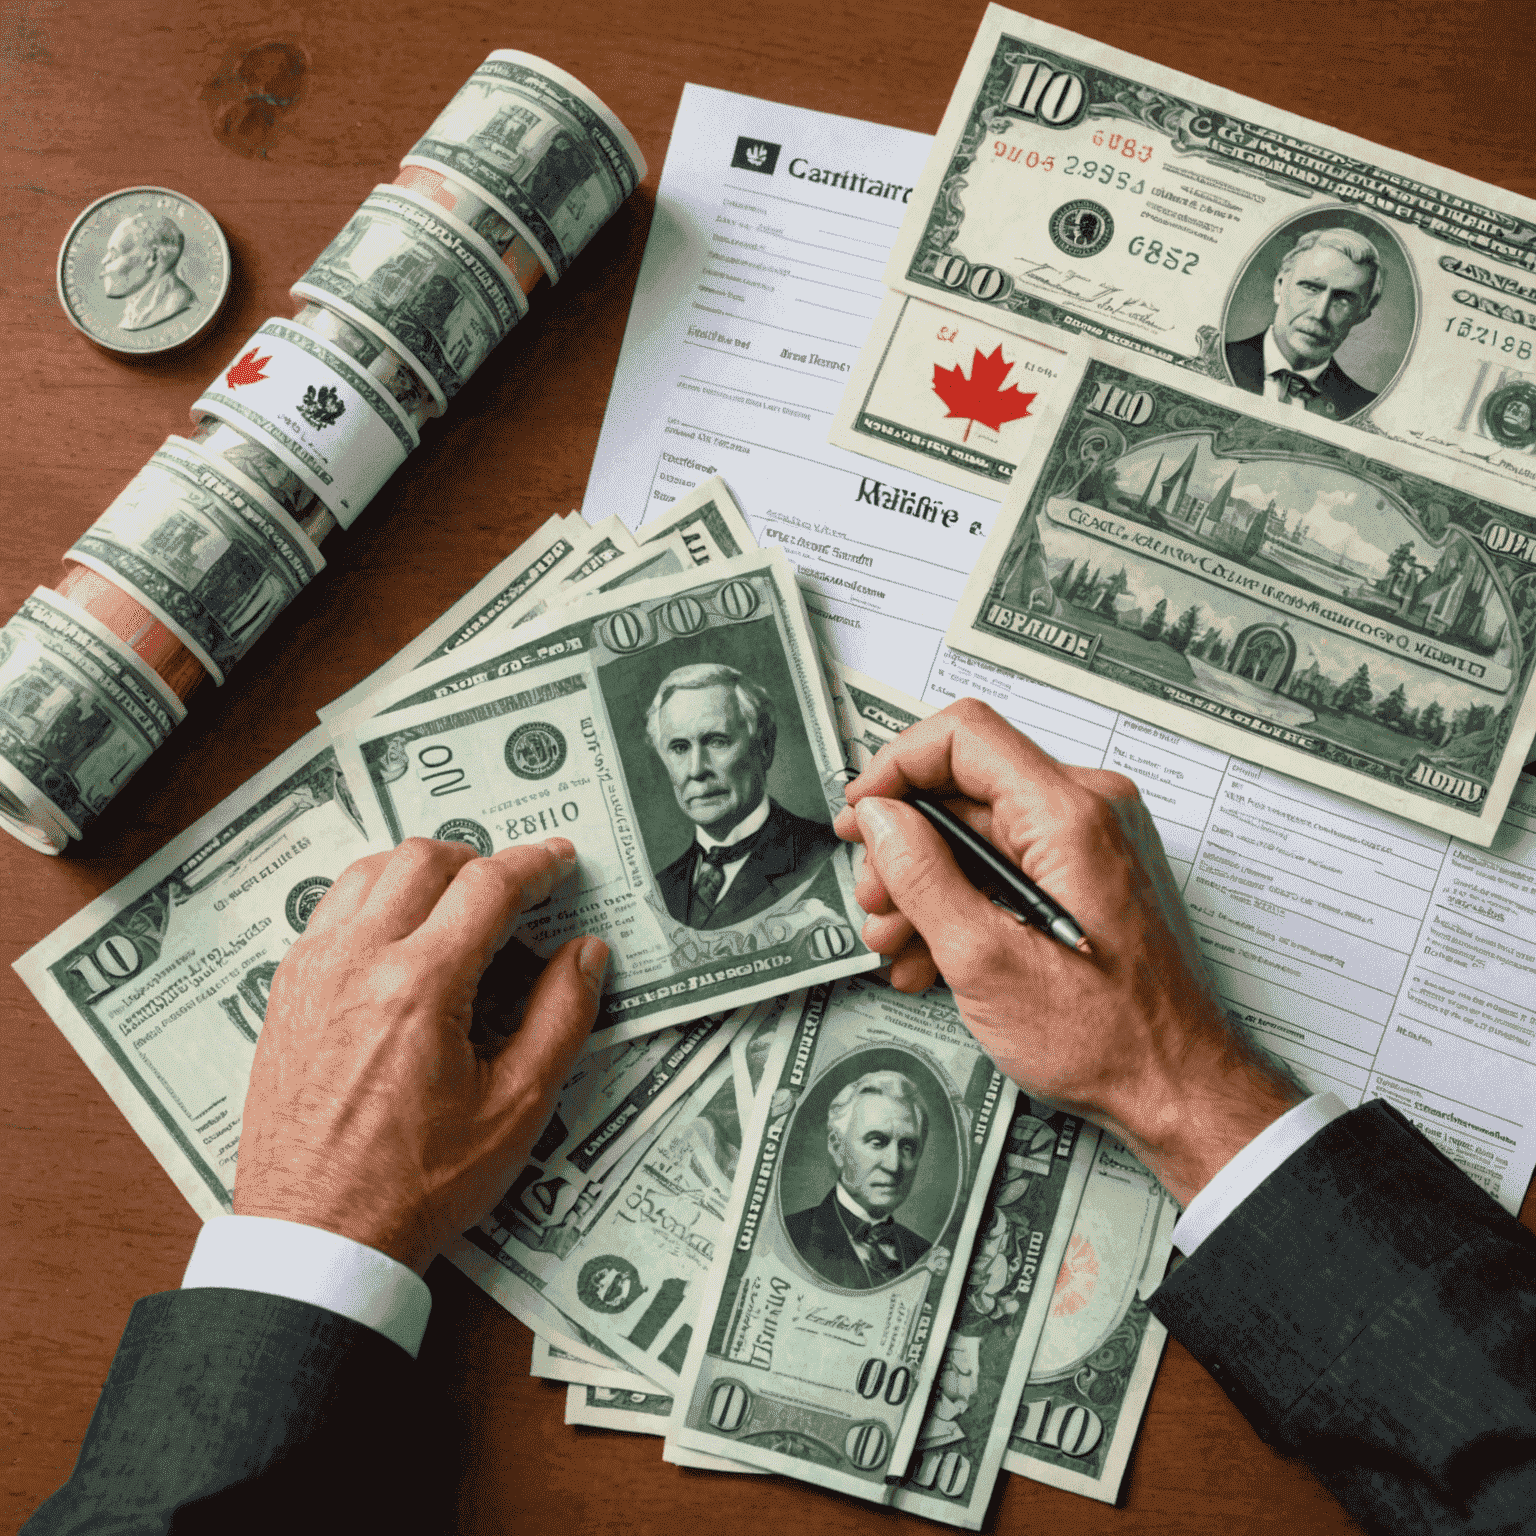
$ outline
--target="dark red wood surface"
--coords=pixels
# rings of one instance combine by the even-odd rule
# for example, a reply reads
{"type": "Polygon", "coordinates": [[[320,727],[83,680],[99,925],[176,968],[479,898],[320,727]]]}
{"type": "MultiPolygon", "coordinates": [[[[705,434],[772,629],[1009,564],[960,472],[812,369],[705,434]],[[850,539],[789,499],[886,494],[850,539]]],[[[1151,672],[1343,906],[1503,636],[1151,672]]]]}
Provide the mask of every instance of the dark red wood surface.
{"type": "MultiPolygon", "coordinates": [[[[984,7],[861,0],[641,4],[570,0],[549,7],[254,0],[4,0],[0,16],[0,356],[4,356],[6,447],[0,485],[0,619],[57,575],[59,555],[185,416],[201,385],[265,316],[292,312],[285,290],[492,47],[522,47],[567,67],[617,110],[648,156],[651,177],[554,293],[538,290],[533,315],[474,380],[352,532],[326,542],[329,567],[222,689],[202,691],[187,722],[120,797],[80,851],[50,861],[0,836],[0,1167],[6,1195],[0,1244],[0,1528],[11,1529],[67,1475],[128,1310],[136,1296],[176,1286],[198,1226],[192,1213],[8,966],[23,951],[146,858],[314,724],[314,711],[398,648],[549,514],[581,504],[677,103],[685,80],[932,132],[984,7]],[[78,211],[106,191],[143,183],[169,185],[203,202],[223,224],[235,257],[234,287],[225,312],[202,342],[170,361],[129,363],[94,350],[67,324],[53,289],[57,248],[78,211]]],[[[1034,0],[1035,14],[1205,78],[1532,196],[1536,191],[1531,144],[1536,37],[1519,0],[1239,6],[1212,0],[1153,6],[1122,0],[1034,0]]],[[[425,1362],[449,1386],[462,1462],[459,1529],[714,1533],[741,1523],[830,1533],[918,1523],[786,1481],[685,1472],[661,1463],[657,1440],[563,1426],[563,1393],[528,1379],[529,1333],[441,1263],[425,1362]]],[[[1308,1474],[1268,1450],[1187,1354],[1170,1344],[1118,1511],[1010,1477],[990,1523],[1000,1531],[1232,1533],[1350,1530],[1350,1523],[1308,1474]]]]}

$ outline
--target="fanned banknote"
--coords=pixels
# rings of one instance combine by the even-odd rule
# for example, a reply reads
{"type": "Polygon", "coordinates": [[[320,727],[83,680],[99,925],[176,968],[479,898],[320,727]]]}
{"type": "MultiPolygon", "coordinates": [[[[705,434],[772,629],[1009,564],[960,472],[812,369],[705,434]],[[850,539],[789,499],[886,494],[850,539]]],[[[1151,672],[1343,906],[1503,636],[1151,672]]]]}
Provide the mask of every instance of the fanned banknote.
{"type": "Polygon", "coordinates": [[[1349,434],[1342,426],[1085,342],[1056,385],[945,636],[955,649],[1486,847],[1497,833],[1536,726],[1536,524],[1527,495],[1475,467],[1349,434]]]}
{"type": "Polygon", "coordinates": [[[205,1220],[229,1210],[246,1086],[273,975],[337,875],[366,849],[362,827],[333,749],[317,727],[121,882],[22,956],[16,970],[195,1209],[205,1220]]]}
{"type": "Polygon", "coordinates": [[[578,1353],[535,1334],[533,1342],[530,1374],[535,1377],[574,1384],[595,1386],[622,1391],[654,1391],[654,1385],[637,1373],[606,1361],[593,1351],[583,1350],[578,1353]]]}
{"type": "Polygon", "coordinates": [[[753,553],[584,601],[570,618],[560,609],[504,637],[492,637],[409,674],[364,702],[373,718],[348,717],[337,749],[362,786],[363,816],[382,846],[415,835],[463,840],[484,853],[558,833],[574,841],[581,864],[576,881],[517,929],[522,942],[544,956],[576,932],[597,932],[614,954],[597,1038],[620,1039],[879,965],[862,943],[849,850],[830,830],[845,778],[841,743],[803,604],[781,551],[753,553]],[[733,854],[711,886],[701,872],[709,827],[723,828],[733,854]]]}
{"type": "Polygon", "coordinates": [[[1077,336],[1101,338],[1211,378],[1235,392],[1284,394],[1300,408],[1371,433],[1354,439],[1361,451],[1380,452],[1380,437],[1429,449],[1458,463],[1478,462],[1529,491],[1536,481],[1536,202],[1261,103],[994,4],[986,12],[912,198],[885,275],[890,287],[1059,348],[1077,336]]]}
{"type": "Polygon", "coordinates": [[[1034,1357],[1052,1303],[1055,1286],[1099,1142],[1098,1128],[1070,1115],[1054,1113],[1021,1097],[1009,1128],[1007,1148],[995,1174],[968,1269],[965,1289],[947,1340],[937,1384],[907,1477],[896,1488],[891,1502],[901,1509],[966,1529],[979,1529],[987,1513],[1034,1357]]]}
{"type": "Polygon", "coordinates": [[[1144,1166],[1107,1133],[1101,1139],[1058,1277],[1003,1463],[1006,1470],[1065,1490],[1114,1503],[1118,1493],[1166,1340],[1166,1329],[1152,1315],[1144,1299],[1161,1281],[1169,1260],[1178,1208],[1144,1166]]]}
{"type": "Polygon", "coordinates": [[[910,999],[873,978],[811,990],[793,1027],[779,1031],[755,1105],[719,1250],[699,1312],[668,1437],[684,1447],[734,1459],[878,1502],[889,1499],[889,1480],[904,1473],[920,1431],[991,1180],[1009,1130],[1016,1090],[986,1057],[941,992],[910,999]]]}

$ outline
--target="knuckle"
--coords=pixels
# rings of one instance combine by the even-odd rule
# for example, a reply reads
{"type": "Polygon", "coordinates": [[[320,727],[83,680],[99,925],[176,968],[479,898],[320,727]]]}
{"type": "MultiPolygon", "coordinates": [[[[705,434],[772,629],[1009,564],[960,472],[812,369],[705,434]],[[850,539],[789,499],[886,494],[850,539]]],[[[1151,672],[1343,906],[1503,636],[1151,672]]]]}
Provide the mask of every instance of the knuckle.
{"type": "Polygon", "coordinates": [[[392,864],[408,873],[422,873],[439,868],[456,859],[454,848],[463,846],[438,842],[422,837],[411,837],[402,842],[388,857],[392,864]]]}
{"type": "Polygon", "coordinates": [[[980,727],[1002,718],[989,706],[975,697],[967,696],[959,699],[947,707],[943,712],[962,724],[972,728],[980,727]]]}

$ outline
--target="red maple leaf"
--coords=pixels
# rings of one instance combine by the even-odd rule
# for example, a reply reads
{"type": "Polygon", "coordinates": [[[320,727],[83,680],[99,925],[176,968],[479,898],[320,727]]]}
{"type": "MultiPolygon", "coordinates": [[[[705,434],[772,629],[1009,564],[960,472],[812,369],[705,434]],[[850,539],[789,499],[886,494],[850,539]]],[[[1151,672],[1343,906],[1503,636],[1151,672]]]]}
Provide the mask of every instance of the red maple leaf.
{"type": "Polygon", "coordinates": [[[235,362],[226,374],[226,383],[232,388],[261,381],[268,377],[262,370],[271,359],[271,355],[258,358],[258,348],[253,347],[235,362]]]}
{"type": "Polygon", "coordinates": [[[962,442],[968,439],[971,423],[979,422],[997,432],[1004,423],[1029,416],[1029,407],[1036,397],[1035,393],[1022,393],[1015,384],[1005,389],[1001,386],[1014,365],[1003,359],[1000,344],[988,355],[975,348],[969,380],[958,366],[952,368],[934,367],[933,390],[948,407],[947,418],[969,419],[962,442]]]}

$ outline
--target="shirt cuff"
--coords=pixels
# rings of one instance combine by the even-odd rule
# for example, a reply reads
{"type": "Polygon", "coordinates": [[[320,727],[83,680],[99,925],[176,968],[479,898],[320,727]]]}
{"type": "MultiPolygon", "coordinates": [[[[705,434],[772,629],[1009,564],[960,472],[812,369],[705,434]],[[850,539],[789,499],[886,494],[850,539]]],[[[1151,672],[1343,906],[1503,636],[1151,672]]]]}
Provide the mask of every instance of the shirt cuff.
{"type": "Polygon", "coordinates": [[[281,1219],[230,1214],[208,1221],[198,1235],[181,1288],[232,1288],[280,1296],[326,1309],[377,1331],[416,1358],[431,1308],[431,1293],[424,1280],[412,1270],[374,1248],[323,1229],[281,1219]]]}
{"type": "Polygon", "coordinates": [[[1326,1125],[1347,1112],[1347,1106],[1331,1091],[1311,1096],[1275,1121],[1244,1147],[1193,1197],[1173,1229],[1172,1244],[1187,1257],[1276,1169],[1326,1125]]]}

